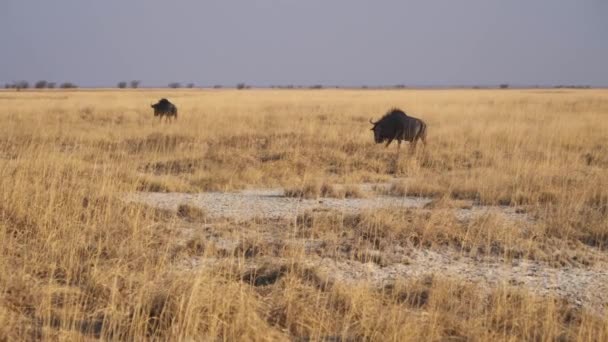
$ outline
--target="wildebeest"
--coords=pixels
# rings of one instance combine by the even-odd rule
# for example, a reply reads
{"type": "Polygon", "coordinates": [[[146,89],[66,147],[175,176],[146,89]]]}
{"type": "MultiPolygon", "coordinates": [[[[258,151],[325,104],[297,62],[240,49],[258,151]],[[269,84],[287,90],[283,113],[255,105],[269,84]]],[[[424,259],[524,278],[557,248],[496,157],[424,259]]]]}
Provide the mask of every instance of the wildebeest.
{"type": "Polygon", "coordinates": [[[407,115],[400,109],[395,108],[387,112],[380,120],[373,122],[370,118],[370,123],[375,126],[371,129],[374,133],[374,138],[376,143],[382,143],[387,140],[386,147],[396,138],[398,142],[398,148],[400,147],[402,140],[409,141],[414,149],[419,138],[426,146],[426,139],[427,125],[421,120],[407,115]]]}
{"type": "Polygon", "coordinates": [[[151,105],[152,108],[154,108],[154,116],[159,116],[161,121],[164,116],[166,116],[166,121],[173,117],[177,120],[177,107],[165,98],[161,98],[156,104],[151,105]]]}

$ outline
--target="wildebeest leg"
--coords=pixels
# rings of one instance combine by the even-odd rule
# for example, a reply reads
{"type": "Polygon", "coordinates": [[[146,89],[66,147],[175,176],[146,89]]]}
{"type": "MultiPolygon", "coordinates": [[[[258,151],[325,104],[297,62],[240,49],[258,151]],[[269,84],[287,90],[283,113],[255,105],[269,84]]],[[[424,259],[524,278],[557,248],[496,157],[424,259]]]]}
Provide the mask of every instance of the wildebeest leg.
{"type": "Polygon", "coordinates": [[[394,139],[394,137],[390,137],[392,138],[389,138],[388,142],[386,143],[385,147],[388,147],[394,139]]]}

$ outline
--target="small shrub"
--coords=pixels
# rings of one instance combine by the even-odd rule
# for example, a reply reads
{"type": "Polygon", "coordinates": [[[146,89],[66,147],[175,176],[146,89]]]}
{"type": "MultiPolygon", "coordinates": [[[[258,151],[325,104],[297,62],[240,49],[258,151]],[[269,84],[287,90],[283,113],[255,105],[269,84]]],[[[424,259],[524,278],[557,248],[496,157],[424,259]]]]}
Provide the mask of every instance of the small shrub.
{"type": "Polygon", "coordinates": [[[181,88],[181,84],[177,82],[171,82],[173,83],[169,83],[168,86],[169,88],[178,89],[176,88],[181,88]]]}
{"type": "Polygon", "coordinates": [[[118,81],[117,87],[121,89],[123,89],[127,87],[127,82],[123,81],[119,82],[118,81]]]}
{"type": "Polygon", "coordinates": [[[14,82],[11,84],[6,84],[6,88],[9,89],[16,89],[18,90],[25,89],[29,88],[29,83],[26,81],[16,81],[18,82],[14,82]]]}
{"type": "Polygon", "coordinates": [[[60,85],[60,88],[65,89],[71,89],[78,88],[78,86],[70,82],[65,82],[60,85]]]}
{"type": "Polygon", "coordinates": [[[47,81],[43,80],[39,80],[41,81],[37,81],[34,86],[37,89],[42,89],[47,87],[47,81]]]}
{"type": "Polygon", "coordinates": [[[237,89],[241,90],[246,88],[248,86],[244,83],[238,83],[236,86],[237,89]]]}
{"type": "Polygon", "coordinates": [[[140,83],[140,81],[138,80],[132,80],[130,83],[130,87],[134,89],[139,87],[140,83]]]}

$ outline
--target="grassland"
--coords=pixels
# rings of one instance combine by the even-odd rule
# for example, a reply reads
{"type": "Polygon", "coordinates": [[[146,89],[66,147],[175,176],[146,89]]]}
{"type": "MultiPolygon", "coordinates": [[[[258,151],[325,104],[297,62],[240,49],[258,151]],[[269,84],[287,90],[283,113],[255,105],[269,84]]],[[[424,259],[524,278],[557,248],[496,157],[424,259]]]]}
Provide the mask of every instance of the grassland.
{"type": "Polygon", "coordinates": [[[608,257],[608,94],[606,90],[535,90],[512,90],[101,90],[0,92],[0,340],[160,339],[165,340],[412,340],[568,340],[591,341],[608,340],[608,321],[601,308],[587,308],[555,295],[543,296],[506,282],[489,287],[439,273],[400,279],[379,287],[363,280],[353,282],[330,280],[306,260],[316,257],[360,264],[402,262],[378,260],[373,252],[396,244],[413,251],[452,251],[468,257],[491,258],[506,263],[529,260],[555,267],[585,268],[605,262],[608,257]],[[293,194],[331,194],[332,184],[346,184],[353,196],[361,196],[357,183],[394,182],[385,193],[394,196],[426,196],[435,199],[429,210],[308,213],[295,220],[242,220],[209,218],[202,209],[184,206],[172,211],[124,201],[125,195],[136,191],[175,192],[233,191],[249,187],[285,187],[293,194]],[[428,122],[428,147],[411,152],[373,144],[368,122],[395,105],[428,122]],[[447,210],[464,204],[514,206],[534,219],[525,227],[490,216],[464,224],[447,210]],[[154,119],[150,104],[165,96],[178,105],[180,118],[173,124],[161,124],[154,119]],[[285,243],[294,237],[323,243],[321,253],[285,243]],[[238,245],[227,252],[212,235],[230,236],[238,245]]]}

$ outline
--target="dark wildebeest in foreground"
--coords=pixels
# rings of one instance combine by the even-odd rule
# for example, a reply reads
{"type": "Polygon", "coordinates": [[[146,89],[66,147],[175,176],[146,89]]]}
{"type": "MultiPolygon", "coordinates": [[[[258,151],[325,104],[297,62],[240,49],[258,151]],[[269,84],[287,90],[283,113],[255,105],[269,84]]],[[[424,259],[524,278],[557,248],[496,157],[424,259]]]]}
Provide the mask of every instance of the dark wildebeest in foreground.
{"type": "Polygon", "coordinates": [[[381,119],[375,122],[371,120],[369,122],[375,126],[371,129],[374,133],[374,138],[376,143],[382,143],[387,140],[386,147],[396,138],[398,142],[398,148],[400,147],[402,140],[409,141],[413,150],[414,149],[419,138],[426,146],[426,138],[427,126],[422,120],[406,115],[402,110],[395,108],[386,113],[381,119]]]}
{"type": "Polygon", "coordinates": [[[166,120],[173,118],[177,119],[177,107],[165,98],[161,98],[156,104],[151,105],[152,108],[154,108],[154,116],[159,116],[159,119],[162,121],[163,116],[166,116],[166,120]]]}

